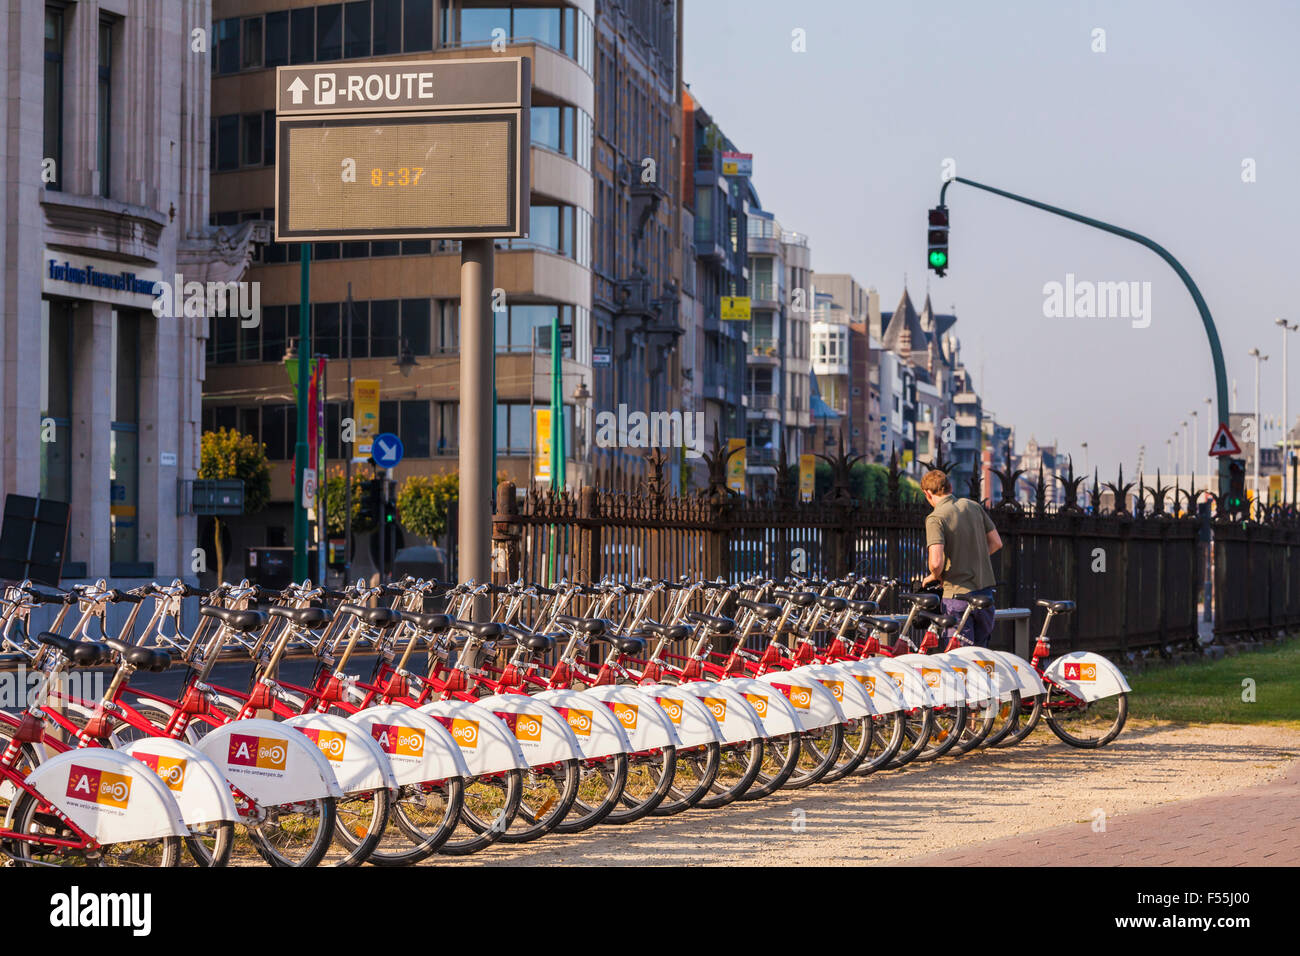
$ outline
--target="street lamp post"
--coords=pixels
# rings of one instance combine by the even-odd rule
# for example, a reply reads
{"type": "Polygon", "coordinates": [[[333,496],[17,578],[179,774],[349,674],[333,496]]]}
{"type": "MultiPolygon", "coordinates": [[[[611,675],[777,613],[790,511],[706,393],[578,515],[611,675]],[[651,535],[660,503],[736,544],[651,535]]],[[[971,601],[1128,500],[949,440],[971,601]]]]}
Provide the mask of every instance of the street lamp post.
{"type": "Polygon", "coordinates": [[[1253,481],[1255,500],[1257,506],[1260,499],[1259,490],[1259,475],[1262,440],[1262,425],[1260,419],[1260,383],[1261,363],[1269,359],[1267,355],[1262,354],[1258,348],[1253,348],[1247,354],[1256,359],[1255,390],[1254,416],[1253,481]]]}
{"type": "Polygon", "coordinates": [[[1191,486],[1195,487],[1197,465],[1199,460],[1197,454],[1197,421],[1198,411],[1194,409],[1190,411],[1192,422],[1190,433],[1190,456],[1191,474],[1190,478],[1191,486]]]}
{"type": "Polygon", "coordinates": [[[1089,470],[1088,449],[1088,443],[1085,441],[1081,443],[1081,448],[1084,454],[1084,468],[1083,472],[1086,476],[1089,470]]]}
{"type": "Polygon", "coordinates": [[[1181,435],[1182,441],[1182,456],[1181,468],[1183,472],[1190,473],[1188,462],[1189,449],[1188,438],[1188,428],[1189,424],[1187,420],[1182,420],[1181,425],[1182,431],[1181,435]]]}
{"type": "MultiPolygon", "coordinates": [[[[1291,428],[1288,397],[1289,388],[1287,354],[1288,332],[1294,332],[1300,329],[1300,323],[1290,324],[1283,318],[1279,318],[1274,321],[1282,330],[1282,449],[1282,504],[1288,504],[1287,473],[1290,463],[1290,444],[1289,435],[1291,428]]],[[[1292,488],[1289,500],[1294,501],[1296,491],[1292,488]]]]}

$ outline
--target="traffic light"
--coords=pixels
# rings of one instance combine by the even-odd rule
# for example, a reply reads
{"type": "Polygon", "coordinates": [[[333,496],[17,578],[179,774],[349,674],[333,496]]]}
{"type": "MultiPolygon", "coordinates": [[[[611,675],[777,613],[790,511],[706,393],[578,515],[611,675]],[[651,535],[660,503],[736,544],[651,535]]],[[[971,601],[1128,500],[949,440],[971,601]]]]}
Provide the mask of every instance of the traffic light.
{"type": "Polygon", "coordinates": [[[361,494],[359,504],[359,519],[362,524],[370,524],[379,520],[381,513],[381,482],[377,478],[361,482],[361,494]]]}
{"type": "Polygon", "coordinates": [[[1227,505],[1229,510],[1233,512],[1245,511],[1247,503],[1245,487],[1245,459],[1233,458],[1229,460],[1229,487],[1227,505]]]}
{"type": "Polygon", "coordinates": [[[385,522],[390,528],[396,523],[397,515],[397,507],[395,482],[382,481],[382,483],[386,488],[383,513],[385,522]]]}
{"type": "Polygon", "coordinates": [[[944,276],[949,263],[948,252],[949,215],[947,207],[942,205],[928,210],[928,267],[940,277],[944,276]]]}

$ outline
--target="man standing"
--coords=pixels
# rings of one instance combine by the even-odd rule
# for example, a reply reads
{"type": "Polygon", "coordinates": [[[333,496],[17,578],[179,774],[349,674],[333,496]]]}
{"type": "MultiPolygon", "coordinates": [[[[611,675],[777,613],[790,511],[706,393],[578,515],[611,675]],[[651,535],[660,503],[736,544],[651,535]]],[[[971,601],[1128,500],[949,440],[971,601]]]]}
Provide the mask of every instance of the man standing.
{"type": "MultiPolygon", "coordinates": [[[[966,601],[957,599],[961,595],[993,596],[995,582],[990,556],[1003,546],[991,518],[977,501],[954,498],[947,473],[934,468],[924,475],[920,486],[933,511],[926,519],[926,532],[928,573],[922,586],[941,582],[944,612],[960,619],[966,609],[966,601]]],[[[987,608],[973,610],[962,635],[978,646],[987,646],[994,626],[994,611],[991,605],[987,608]]]]}

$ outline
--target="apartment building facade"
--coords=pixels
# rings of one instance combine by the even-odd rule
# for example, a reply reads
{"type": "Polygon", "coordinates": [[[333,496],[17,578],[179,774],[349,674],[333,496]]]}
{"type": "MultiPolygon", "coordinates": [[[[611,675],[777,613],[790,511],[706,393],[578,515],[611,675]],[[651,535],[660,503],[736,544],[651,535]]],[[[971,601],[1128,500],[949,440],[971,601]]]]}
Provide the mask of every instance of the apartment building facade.
{"type": "MultiPolygon", "coordinates": [[[[569,481],[586,481],[582,463],[591,440],[592,355],[595,68],[594,0],[565,0],[544,5],[484,3],[473,0],[359,0],[332,4],[302,0],[215,0],[213,14],[216,47],[212,67],[212,220],[218,226],[271,217],[273,204],[275,66],[374,60],[453,59],[501,54],[532,59],[530,232],[527,238],[497,241],[495,280],[504,297],[495,309],[496,460],[498,472],[526,488],[535,474],[535,412],[551,403],[552,325],[559,325],[569,481]]],[[[456,470],[459,438],[459,243],[407,241],[314,242],[310,251],[311,352],[328,359],[325,434],[328,467],[339,467],[349,452],[340,423],[349,416],[348,361],[354,379],[380,382],[379,431],[398,434],[406,450],[392,477],[456,470]]],[[[235,427],[263,443],[272,462],[272,503],[262,515],[243,520],[234,550],[237,563],[244,547],[292,543],[291,495],[296,408],[282,358],[298,344],[300,244],[269,244],[250,268],[248,278],[261,284],[262,316],[258,328],[218,321],[207,344],[208,379],[204,392],[203,427],[235,427]]]]}
{"type": "Polygon", "coordinates": [[[165,284],[236,280],[246,265],[258,227],[214,231],[208,225],[209,2],[159,4],[114,0],[10,4],[0,23],[5,68],[0,74],[0,167],[3,171],[0,288],[0,425],[6,437],[0,456],[0,496],[13,493],[68,502],[70,514],[63,572],[65,580],[106,578],[123,587],[146,578],[192,577],[198,561],[191,483],[199,463],[203,345],[210,324],[206,297],[198,315],[171,308],[154,309],[165,284]]]}

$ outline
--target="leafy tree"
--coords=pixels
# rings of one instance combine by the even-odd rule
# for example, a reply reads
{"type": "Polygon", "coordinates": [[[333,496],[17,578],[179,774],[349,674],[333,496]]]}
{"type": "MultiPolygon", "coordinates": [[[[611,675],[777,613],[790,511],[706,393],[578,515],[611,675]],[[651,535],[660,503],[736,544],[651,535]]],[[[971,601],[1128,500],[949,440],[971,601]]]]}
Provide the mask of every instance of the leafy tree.
{"type": "Polygon", "coordinates": [[[397,499],[399,521],[407,531],[433,541],[446,532],[449,506],[458,499],[458,473],[434,475],[413,475],[408,477],[399,490],[397,499]]]}
{"type": "MultiPolygon", "coordinates": [[[[336,467],[329,474],[324,486],[327,534],[332,537],[342,537],[346,529],[347,498],[346,491],[346,477],[342,467],[336,467]]],[[[352,531],[357,534],[365,534],[374,530],[377,522],[373,518],[363,521],[361,508],[366,484],[368,479],[361,469],[354,469],[352,476],[352,497],[351,501],[352,521],[352,531]]]]}
{"type": "MultiPolygon", "coordinates": [[[[244,514],[254,514],[264,509],[270,499],[270,468],[263,445],[248,435],[233,429],[223,429],[202,433],[200,461],[197,477],[203,480],[223,480],[238,479],[244,482],[244,514]]],[[[220,518],[214,518],[217,582],[223,581],[224,565],[220,518]]]]}

